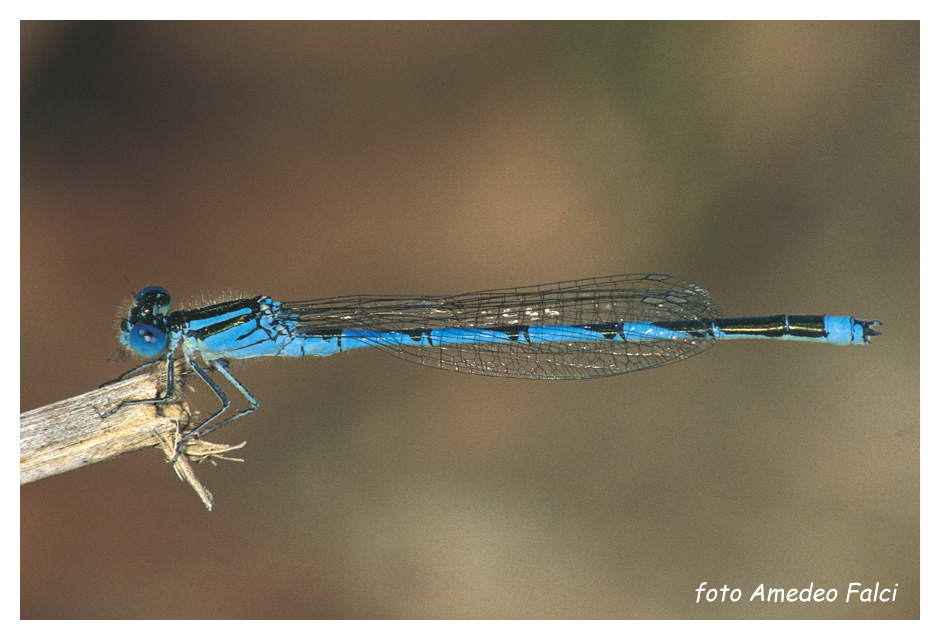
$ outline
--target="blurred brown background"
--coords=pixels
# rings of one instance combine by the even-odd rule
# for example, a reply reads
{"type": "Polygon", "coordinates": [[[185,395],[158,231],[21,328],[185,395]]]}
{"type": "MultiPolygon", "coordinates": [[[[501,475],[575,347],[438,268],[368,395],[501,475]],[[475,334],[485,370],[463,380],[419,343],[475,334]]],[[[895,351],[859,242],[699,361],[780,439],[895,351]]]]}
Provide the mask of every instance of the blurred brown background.
{"type": "MultiPolygon", "coordinates": [[[[707,287],[726,314],[825,313],[883,320],[885,333],[866,349],[763,342],[729,342],[683,364],[604,380],[550,383],[453,375],[363,350],[331,358],[245,362],[235,372],[262,401],[257,413],[213,435],[222,443],[248,439],[244,462],[198,468],[218,501],[210,514],[153,450],[24,486],[21,491],[21,615],[26,618],[272,617],[907,618],[919,616],[918,320],[919,27],[917,23],[27,23],[22,24],[21,410],[28,410],[93,389],[137,363],[109,360],[117,348],[115,312],[134,287],[164,285],[180,304],[210,294],[268,294],[285,301],[351,294],[437,294],[641,271],[671,272],[707,287]],[[756,586],[803,587],[838,588],[839,603],[745,603],[756,586]],[[898,585],[894,603],[844,604],[851,581],[898,585]],[[738,604],[695,604],[695,589],[702,581],[745,591],[738,604]]],[[[197,386],[193,401],[209,409],[212,394],[197,386]]]]}

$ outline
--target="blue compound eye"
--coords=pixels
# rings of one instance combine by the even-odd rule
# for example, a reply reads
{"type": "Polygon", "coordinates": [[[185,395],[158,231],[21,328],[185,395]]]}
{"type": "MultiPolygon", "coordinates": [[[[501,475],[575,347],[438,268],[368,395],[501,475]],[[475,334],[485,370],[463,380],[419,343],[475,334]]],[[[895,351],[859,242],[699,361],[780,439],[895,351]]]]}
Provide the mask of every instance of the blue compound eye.
{"type": "Polygon", "coordinates": [[[141,356],[147,358],[155,358],[161,355],[165,350],[167,343],[167,337],[165,332],[152,325],[141,323],[130,328],[128,339],[128,346],[135,352],[141,356]]]}
{"type": "Polygon", "coordinates": [[[171,297],[167,290],[161,287],[151,286],[143,289],[135,295],[135,305],[145,313],[150,314],[163,315],[169,312],[171,304],[171,297]]]}

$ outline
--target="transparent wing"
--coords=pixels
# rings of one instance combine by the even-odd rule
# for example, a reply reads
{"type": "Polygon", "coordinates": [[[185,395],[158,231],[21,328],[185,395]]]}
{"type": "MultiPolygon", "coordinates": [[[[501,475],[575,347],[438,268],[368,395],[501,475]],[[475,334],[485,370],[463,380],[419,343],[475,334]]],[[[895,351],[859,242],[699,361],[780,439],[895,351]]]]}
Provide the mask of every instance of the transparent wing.
{"type": "Polygon", "coordinates": [[[603,323],[691,321],[720,318],[721,312],[704,289],[681,278],[659,274],[633,274],[564,282],[529,287],[484,291],[452,296],[408,297],[373,297],[357,296],[281,304],[280,316],[295,323],[295,334],[305,336],[330,336],[349,330],[401,333],[415,333],[440,328],[468,329],[494,327],[520,329],[536,326],[557,327],[557,341],[536,343],[519,340],[510,343],[488,341],[482,332],[479,341],[441,346],[400,344],[376,338],[373,345],[396,356],[424,365],[462,372],[507,377],[561,379],[577,379],[619,374],[663,365],[697,354],[712,345],[714,340],[696,338],[637,342],[608,339],[584,341],[582,331],[576,340],[566,341],[565,328],[603,323]]]}

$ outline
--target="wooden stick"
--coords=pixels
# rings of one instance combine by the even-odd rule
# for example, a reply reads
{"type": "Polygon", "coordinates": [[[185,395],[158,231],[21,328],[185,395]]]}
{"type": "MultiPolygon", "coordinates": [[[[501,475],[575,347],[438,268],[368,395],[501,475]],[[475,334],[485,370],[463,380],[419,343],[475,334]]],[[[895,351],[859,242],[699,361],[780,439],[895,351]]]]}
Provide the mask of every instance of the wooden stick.
{"type": "MultiPolygon", "coordinates": [[[[126,380],[65,400],[21,414],[20,431],[21,485],[146,448],[162,447],[168,460],[172,460],[180,433],[189,427],[192,413],[181,393],[174,402],[158,404],[145,403],[125,406],[107,417],[102,416],[125,400],[156,397],[158,391],[163,394],[166,381],[165,369],[156,366],[156,371],[126,380]]],[[[201,462],[207,459],[233,459],[220,455],[245,445],[216,445],[195,439],[173,463],[176,474],[190,483],[208,509],[212,508],[212,496],[193,471],[189,461],[201,462]]],[[[187,372],[181,362],[176,371],[177,385],[184,385],[187,372]]]]}

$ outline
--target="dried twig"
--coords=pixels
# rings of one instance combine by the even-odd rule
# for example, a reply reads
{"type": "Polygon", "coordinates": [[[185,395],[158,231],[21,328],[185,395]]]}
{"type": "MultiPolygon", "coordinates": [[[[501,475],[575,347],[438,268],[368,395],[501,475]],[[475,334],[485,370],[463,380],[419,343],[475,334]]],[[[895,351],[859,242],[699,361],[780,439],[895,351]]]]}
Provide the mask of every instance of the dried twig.
{"type": "MultiPolygon", "coordinates": [[[[162,404],[139,404],[126,406],[106,417],[107,412],[125,400],[153,397],[165,389],[165,371],[158,366],[154,372],[132,378],[65,400],[21,414],[20,433],[21,485],[146,448],[161,447],[171,461],[180,432],[189,428],[191,417],[190,407],[180,393],[178,401],[162,404]]],[[[213,508],[211,495],[195,474],[189,462],[219,459],[238,460],[220,455],[245,445],[219,445],[192,439],[184,448],[184,454],[172,463],[177,474],[192,485],[208,509],[213,508]]],[[[184,384],[185,370],[180,362],[177,372],[177,385],[184,384]]]]}

